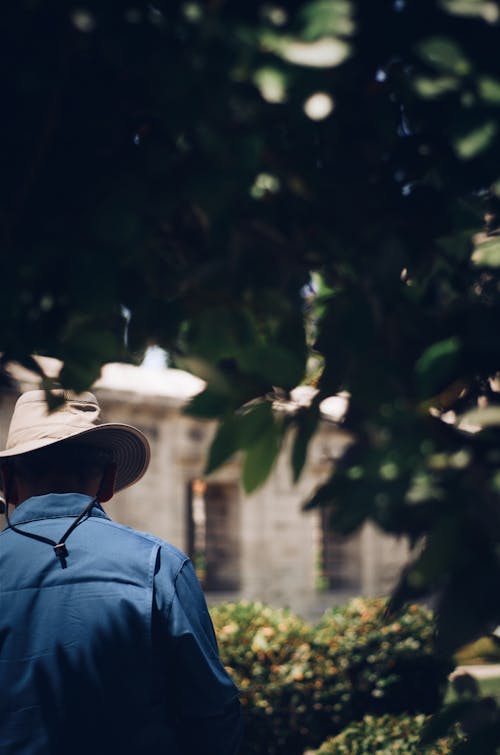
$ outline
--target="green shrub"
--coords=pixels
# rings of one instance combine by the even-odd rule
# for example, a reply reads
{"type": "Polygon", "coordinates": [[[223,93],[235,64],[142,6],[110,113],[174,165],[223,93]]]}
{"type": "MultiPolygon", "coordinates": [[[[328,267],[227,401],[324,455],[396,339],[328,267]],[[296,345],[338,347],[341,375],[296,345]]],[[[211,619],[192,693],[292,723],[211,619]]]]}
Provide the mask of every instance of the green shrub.
{"type": "Polygon", "coordinates": [[[303,668],[298,659],[308,657],[307,650],[311,645],[312,629],[308,624],[286,610],[272,608],[259,603],[240,602],[218,605],[212,608],[211,613],[218,640],[221,657],[241,692],[241,701],[245,711],[245,739],[240,755],[255,755],[285,753],[293,755],[302,753],[307,743],[309,734],[305,722],[308,712],[304,703],[303,668]]]}
{"type": "Polygon", "coordinates": [[[431,712],[437,709],[443,693],[450,666],[435,656],[433,644],[433,625],[431,613],[414,605],[390,622],[384,621],[385,601],[354,599],[347,606],[330,610],[315,628],[288,612],[257,603],[220,604],[211,611],[219,643],[221,657],[241,691],[241,700],[245,709],[246,735],[241,755],[302,755],[303,749],[318,747],[327,737],[339,732],[350,722],[368,713],[391,713],[403,711],[431,712]]]}
{"type": "Polygon", "coordinates": [[[412,712],[433,713],[441,706],[446,691],[448,676],[452,669],[450,661],[438,656],[435,649],[434,635],[435,631],[431,612],[422,606],[412,605],[391,619],[385,618],[386,600],[381,598],[371,599],[356,598],[343,607],[337,607],[327,612],[316,628],[315,642],[323,655],[325,646],[334,665],[347,675],[351,687],[350,716],[355,719],[369,713],[374,714],[412,712]]]}
{"type": "Polygon", "coordinates": [[[454,745],[458,743],[463,737],[454,729],[447,737],[438,739],[433,745],[426,746],[420,745],[420,739],[426,720],[426,715],[420,714],[414,716],[402,714],[398,716],[386,715],[378,717],[366,716],[361,721],[353,722],[338,735],[327,740],[317,751],[316,755],[443,755],[453,752],[454,745]]]}

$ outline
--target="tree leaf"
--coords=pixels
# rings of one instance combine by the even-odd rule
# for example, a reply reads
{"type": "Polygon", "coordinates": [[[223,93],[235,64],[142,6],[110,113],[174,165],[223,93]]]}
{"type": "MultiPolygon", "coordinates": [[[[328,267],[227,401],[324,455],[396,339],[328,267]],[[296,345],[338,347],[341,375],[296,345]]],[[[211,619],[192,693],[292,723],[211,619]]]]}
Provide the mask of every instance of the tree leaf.
{"type": "Polygon", "coordinates": [[[423,396],[429,397],[436,394],[452,381],[456,375],[456,369],[459,362],[462,346],[460,339],[456,336],[451,337],[436,343],[428,347],[416,363],[415,369],[423,396]]]}
{"type": "Polygon", "coordinates": [[[355,27],[351,3],[347,0],[314,0],[301,8],[298,15],[298,20],[302,27],[302,38],[309,41],[326,36],[347,36],[352,34],[355,27]]]}
{"type": "Polygon", "coordinates": [[[264,434],[270,430],[274,424],[272,403],[269,401],[260,401],[250,405],[237,415],[238,431],[238,440],[240,449],[248,449],[264,434]]]}
{"type": "Polygon", "coordinates": [[[471,69],[471,65],[461,48],[453,39],[445,37],[437,36],[428,38],[419,43],[417,50],[420,56],[424,61],[438,70],[461,76],[467,75],[471,69]]]}
{"type": "Polygon", "coordinates": [[[434,99],[450,92],[455,91],[459,88],[459,81],[456,77],[450,76],[443,76],[432,78],[430,77],[418,76],[413,80],[413,85],[416,92],[421,96],[428,99],[434,99]]]}
{"type": "Polygon", "coordinates": [[[207,387],[204,391],[193,397],[183,410],[183,413],[190,416],[208,419],[213,419],[218,418],[227,413],[229,409],[234,408],[232,399],[229,394],[219,393],[207,387]]]}
{"type": "Polygon", "coordinates": [[[455,150],[459,157],[464,160],[472,159],[489,147],[498,131],[498,124],[492,120],[488,120],[479,126],[455,138],[453,144],[455,150]]]}
{"type": "Polygon", "coordinates": [[[284,427],[282,423],[274,422],[247,451],[244,462],[242,474],[242,482],[246,493],[250,494],[263,484],[269,475],[276,460],[280,450],[283,437],[284,427]]]}
{"type": "Polygon", "coordinates": [[[207,462],[205,469],[205,474],[209,474],[218,468],[225,462],[231,458],[239,449],[238,424],[238,419],[236,415],[231,414],[220,423],[210,447],[207,462]]]}
{"type": "Polygon", "coordinates": [[[243,350],[238,359],[238,364],[244,372],[257,375],[267,381],[270,386],[274,385],[289,390],[295,388],[302,380],[305,370],[304,360],[287,349],[270,344],[253,347],[243,350]]]}
{"type": "Polygon", "coordinates": [[[472,255],[471,260],[475,265],[483,267],[500,267],[500,238],[494,237],[479,244],[475,249],[472,255]]]}
{"type": "Polygon", "coordinates": [[[500,80],[487,76],[478,76],[477,84],[480,96],[484,101],[495,105],[500,103],[500,80]]]}
{"type": "Polygon", "coordinates": [[[477,426],[481,428],[500,426],[500,406],[492,406],[471,410],[460,417],[461,424],[473,426],[477,426]]]}
{"type": "Polygon", "coordinates": [[[306,461],[309,444],[317,427],[320,418],[319,403],[315,398],[315,402],[312,406],[302,411],[295,421],[296,427],[296,432],[293,444],[291,456],[291,463],[293,475],[293,481],[298,482],[306,461]]]}
{"type": "Polygon", "coordinates": [[[439,5],[448,13],[455,15],[470,17],[482,17],[486,22],[495,23],[498,19],[498,7],[489,0],[440,0],[439,5]]]}

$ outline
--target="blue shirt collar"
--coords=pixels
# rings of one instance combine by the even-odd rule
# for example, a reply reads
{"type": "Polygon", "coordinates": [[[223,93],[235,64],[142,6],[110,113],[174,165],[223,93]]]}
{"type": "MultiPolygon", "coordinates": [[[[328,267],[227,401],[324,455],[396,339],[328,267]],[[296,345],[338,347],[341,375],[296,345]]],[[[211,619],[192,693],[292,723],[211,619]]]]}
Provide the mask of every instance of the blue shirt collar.
{"type": "MultiPolygon", "coordinates": [[[[92,499],[91,496],[77,493],[65,493],[61,494],[49,494],[31,497],[15,508],[9,519],[14,526],[24,523],[41,519],[64,517],[75,517],[79,515],[92,499]]],[[[90,516],[97,516],[109,518],[98,503],[90,511],[90,516]]]]}

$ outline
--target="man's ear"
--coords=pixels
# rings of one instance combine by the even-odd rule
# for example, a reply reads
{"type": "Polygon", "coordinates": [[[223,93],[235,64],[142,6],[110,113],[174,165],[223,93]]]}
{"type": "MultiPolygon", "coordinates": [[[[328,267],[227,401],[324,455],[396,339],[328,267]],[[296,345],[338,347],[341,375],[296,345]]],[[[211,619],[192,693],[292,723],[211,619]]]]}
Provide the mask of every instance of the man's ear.
{"type": "Polygon", "coordinates": [[[117,471],[117,466],[115,462],[107,466],[103,474],[97,495],[99,502],[107,502],[113,497],[115,490],[117,471]]]}
{"type": "Polygon", "coordinates": [[[10,503],[17,507],[19,501],[19,497],[16,478],[10,465],[5,461],[0,462],[0,473],[2,481],[2,486],[6,504],[10,503]]]}

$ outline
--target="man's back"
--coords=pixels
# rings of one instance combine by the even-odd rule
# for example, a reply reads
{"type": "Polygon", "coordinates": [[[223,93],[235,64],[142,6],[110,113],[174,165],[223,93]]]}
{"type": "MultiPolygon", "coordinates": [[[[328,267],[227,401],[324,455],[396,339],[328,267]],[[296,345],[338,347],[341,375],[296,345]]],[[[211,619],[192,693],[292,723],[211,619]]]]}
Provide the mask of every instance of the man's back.
{"type": "MultiPolygon", "coordinates": [[[[0,750],[3,755],[57,755],[64,753],[169,753],[190,753],[195,738],[188,724],[223,717],[236,700],[236,691],[219,662],[212,626],[190,562],[180,551],[158,539],[129,529],[110,521],[98,506],[68,537],[66,561],[59,559],[50,545],[24,537],[7,527],[0,535],[0,750]]],[[[18,507],[11,519],[13,525],[57,541],[90,498],[76,494],[35,496],[18,507]]],[[[235,751],[239,728],[235,723],[227,728],[227,742],[208,737],[201,752],[219,755],[235,751]]]]}

